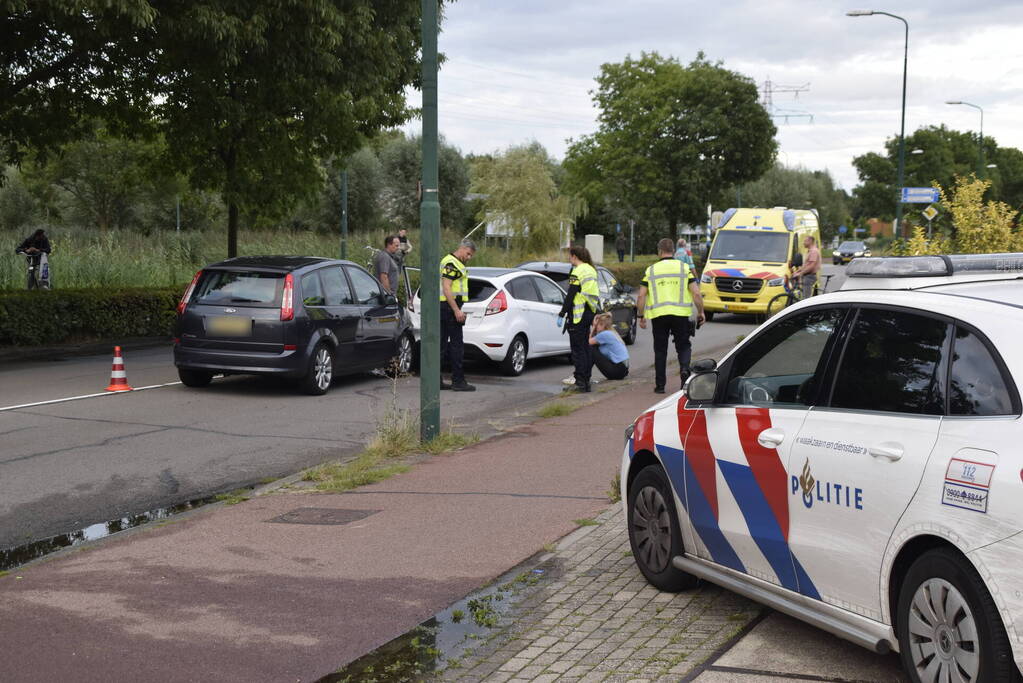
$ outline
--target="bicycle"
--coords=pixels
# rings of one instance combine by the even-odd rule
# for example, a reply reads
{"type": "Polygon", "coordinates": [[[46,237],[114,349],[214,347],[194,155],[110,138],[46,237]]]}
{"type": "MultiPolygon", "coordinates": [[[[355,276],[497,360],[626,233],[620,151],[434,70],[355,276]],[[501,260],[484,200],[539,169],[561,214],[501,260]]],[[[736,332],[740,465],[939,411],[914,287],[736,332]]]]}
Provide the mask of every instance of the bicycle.
{"type": "Polygon", "coordinates": [[[49,261],[47,256],[44,252],[30,253],[22,251],[17,253],[24,255],[27,260],[27,290],[39,289],[48,290],[52,288],[49,261]]]}
{"type": "Polygon", "coordinates": [[[766,318],[772,317],[785,308],[801,300],[802,298],[802,292],[799,286],[799,278],[790,279],[786,278],[783,284],[785,291],[776,295],[769,301],[766,311],[766,318]]]}
{"type": "MultiPolygon", "coordinates": [[[[799,283],[799,278],[794,278],[791,283],[787,279],[784,284],[785,292],[778,294],[770,300],[767,307],[766,316],[769,318],[781,311],[784,308],[802,300],[803,296],[799,283]]],[[[824,281],[823,286],[815,287],[812,296],[826,293],[828,285],[834,274],[823,274],[824,281]]]]}

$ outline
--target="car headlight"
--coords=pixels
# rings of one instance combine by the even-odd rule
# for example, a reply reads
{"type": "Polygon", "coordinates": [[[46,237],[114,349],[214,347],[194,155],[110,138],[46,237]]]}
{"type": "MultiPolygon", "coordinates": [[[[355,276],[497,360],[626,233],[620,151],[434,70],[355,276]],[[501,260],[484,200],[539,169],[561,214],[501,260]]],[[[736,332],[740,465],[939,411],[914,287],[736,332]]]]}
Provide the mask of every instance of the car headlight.
{"type": "Polygon", "coordinates": [[[783,285],[784,279],[780,277],[768,280],[767,285],[770,287],[778,287],[783,285]]]}
{"type": "Polygon", "coordinates": [[[713,279],[711,275],[704,273],[701,277],[701,283],[711,283],[713,279]]]}
{"type": "Polygon", "coordinates": [[[863,256],[863,252],[861,251],[853,253],[855,254],[852,255],[858,257],[860,256],[863,256]]]}

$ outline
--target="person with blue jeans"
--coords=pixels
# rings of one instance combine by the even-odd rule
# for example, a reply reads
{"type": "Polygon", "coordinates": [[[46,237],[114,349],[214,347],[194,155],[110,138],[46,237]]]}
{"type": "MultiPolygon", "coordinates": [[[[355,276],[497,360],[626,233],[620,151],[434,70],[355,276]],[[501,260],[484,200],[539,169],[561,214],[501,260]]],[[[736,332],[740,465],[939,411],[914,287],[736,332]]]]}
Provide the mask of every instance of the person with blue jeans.
{"type": "Polygon", "coordinates": [[[592,355],[593,359],[593,364],[608,380],[617,380],[624,379],[628,374],[628,351],[623,341],[613,328],[612,317],[610,313],[603,313],[595,316],[589,340],[589,344],[596,347],[592,355]]]}

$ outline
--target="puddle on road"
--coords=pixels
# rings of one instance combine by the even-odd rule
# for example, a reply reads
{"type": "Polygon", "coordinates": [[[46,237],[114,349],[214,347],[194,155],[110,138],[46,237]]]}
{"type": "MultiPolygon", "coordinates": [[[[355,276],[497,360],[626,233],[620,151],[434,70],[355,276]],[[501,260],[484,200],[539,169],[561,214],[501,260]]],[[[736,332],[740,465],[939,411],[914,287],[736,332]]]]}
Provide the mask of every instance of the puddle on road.
{"type": "Polygon", "coordinates": [[[29,543],[0,550],[0,571],[7,571],[60,550],[103,538],[133,528],[152,522],[167,519],[184,512],[202,507],[211,503],[225,499],[220,495],[213,495],[188,501],[173,506],[158,508],[141,513],[90,525],[74,531],[29,543]]]}
{"type": "Polygon", "coordinates": [[[536,566],[528,569],[517,568],[500,577],[494,584],[473,593],[404,634],[321,679],[316,683],[402,683],[418,681],[427,675],[458,666],[461,658],[476,646],[483,643],[499,629],[509,625],[516,605],[534,592],[534,588],[550,581],[564,573],[557,558],[551,558],[536,566]]]}

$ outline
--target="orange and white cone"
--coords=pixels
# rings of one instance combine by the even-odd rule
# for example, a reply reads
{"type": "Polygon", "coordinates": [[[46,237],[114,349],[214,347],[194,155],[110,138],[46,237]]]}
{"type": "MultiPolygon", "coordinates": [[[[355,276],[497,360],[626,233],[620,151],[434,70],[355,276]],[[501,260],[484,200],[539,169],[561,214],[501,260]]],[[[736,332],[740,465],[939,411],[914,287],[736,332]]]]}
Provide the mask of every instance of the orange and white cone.
{"type": "Polygon", "coordinates": [[[132,390],[127,381],[120,346],[115,346],[112,367],[110,384],[105,391],[128,391],[132,390]]]}

